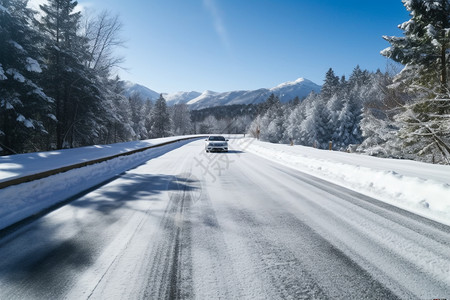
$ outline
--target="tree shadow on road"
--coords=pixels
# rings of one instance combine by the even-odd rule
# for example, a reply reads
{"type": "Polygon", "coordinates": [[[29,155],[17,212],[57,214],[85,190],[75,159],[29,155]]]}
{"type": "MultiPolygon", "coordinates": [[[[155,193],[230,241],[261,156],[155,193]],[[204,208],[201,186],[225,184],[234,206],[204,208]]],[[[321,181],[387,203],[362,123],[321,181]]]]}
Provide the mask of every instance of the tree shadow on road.
{"type": "Polygon", "coordinates": [[[166,204],[162,202],[166,199],[159,196],[163,193],[191,192],[199,188],[197,180],[189,177],[185,173],[179,176],[128,173],[109,182],[66,201],[67,207],[60,208],[66,210],[62,217],[72,216],[70,220],[59,220],[60,217],[43,216],[19,227],[13,232],[0,238],[0,256],[9,258],[5,261],[0,262],[0,287],[7,283],[8,289],[0,292],[0,298],[4,295],[17,295],[16,291],[21,291],[28,298],[53,298],[63,294],[68,285],[95,263],[102,251],[115,237],[114,232],[126,224],[128,218],[135,216],[134,211],[140,212],[146,208],[145,214],[152,215],[152,203],[160,202],[159,209],[164,210],[166,204]],[[133,201],[141,201],[137,209],[132,205],[133,201]],[[62,234],[66,230],[74,233],[62,234]]]}

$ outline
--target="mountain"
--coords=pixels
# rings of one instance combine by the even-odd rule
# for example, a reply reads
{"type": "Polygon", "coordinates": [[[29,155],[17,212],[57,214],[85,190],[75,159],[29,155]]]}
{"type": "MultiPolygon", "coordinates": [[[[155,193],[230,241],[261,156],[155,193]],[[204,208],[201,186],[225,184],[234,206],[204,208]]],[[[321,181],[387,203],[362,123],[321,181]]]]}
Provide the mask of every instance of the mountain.
{"type": "Polygon", "coordinates": [[[309,80],[304,78],[300,78],[294,81],[283,83],[275,87],[270,89],[270,92],[275,94],[280,98],[281,102],[286,102],[291,100],[297,96],[300,98],[306,97],[312,91],[319,93],[322,87],[309,80]]]}
{"type": "MultiPolygon", "coordinates": [[[[193,91],[189,92],[179,92],[171,94],[163,94],[169,106],[182,103],[186,103],[191,110],[197,110],[217,106],[258,103],[264,102],[272,93],[279,97],[281,102],[285,103],[293,99],[297,96],[301,99],[304,98],[313,91],[318,93],[322,87],[307,79],[299,78],[297,80],[283,83],[273,88],[263,88],[255,90],[242,90],[226,92],[221,93],[207,90],[202,93],[193,91]]],[[[135,94],[139,94],[142,99],[147,99],[156,100],[160,94],[142,85],[126,82],[124,95],[129,96],[135,94]]]]}
{"type": "Polygon", "coordinates": [[[304,98],[313,91],[317,93],[320,92],[321,87],[308,79],[300,78],[294,81],[283,83],[273,88],[268,89],[264,88],[247,91],[235,91],[220,93],[209,91],[205,91],[199,96],[187,102],[187,103],[192,110],[202,109],[215,106],[231,105],[236,104],[241,104],[260,103],[265,101],[270,95],[272,93],[279,97],[281,102],[285,103],[293,99],[297,96],[300,98],[304,98]]]}
{"type": "Polygon", "coordinates": [[[149,100],[155,101],[159,98],[160,94],[142,85],[127,81],[125,82],[124,91],[124,95],[127,97],[138,94],[143,100],[151,99],[149,100]]]}
{"type": "Polygon", "coordinates": [[[168,105],[171,106],[177,104],[182,104],[186,103],[195,98],[200,97],[201,93],[193,91],[189,92],[180,92],[169,94],[165,93],[163,95],[168,105]]]}

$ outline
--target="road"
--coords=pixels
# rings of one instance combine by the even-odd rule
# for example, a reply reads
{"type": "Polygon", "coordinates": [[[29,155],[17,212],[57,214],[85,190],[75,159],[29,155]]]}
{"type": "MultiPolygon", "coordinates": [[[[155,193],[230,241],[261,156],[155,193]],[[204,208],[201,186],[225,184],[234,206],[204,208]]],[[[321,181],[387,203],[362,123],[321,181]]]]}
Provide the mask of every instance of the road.
{"type": "Polygon", "coordinates": [[[205,154],[202,141],[195,141],[165,154],[121,175],[98,188],[88,192],[64,206],[0,238],[0,299],[306,299],[419,299],[450,298],[450,228],[412,214],[346,189],[245,152],[245,146],[232,141],[232,152],[205,154]]]}

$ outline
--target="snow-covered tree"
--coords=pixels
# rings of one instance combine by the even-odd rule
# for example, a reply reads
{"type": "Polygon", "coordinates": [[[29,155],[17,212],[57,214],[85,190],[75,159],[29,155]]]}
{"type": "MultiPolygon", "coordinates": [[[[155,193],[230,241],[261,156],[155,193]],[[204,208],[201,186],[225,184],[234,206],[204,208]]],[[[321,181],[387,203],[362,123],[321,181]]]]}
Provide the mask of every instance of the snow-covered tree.
{"type": "Polygon", "coordinates": [[[366,70],[361,70],[360,66],[358,65],[353,69],[352,73],[349,78],[348,83],[348,87],[350,91],[353,90],[357,92],[361,87],[366,86],[369,84],[370,76],[369,72],[366,70]]]}
{"type": "Polygon", "coordinates": [[[192,132],[191,123],[191,116],[190,111],[187,105],[185,104],[175,104],[171,109],[172,130],[173,134],[178,135],[184,135],[188,134],[192,132]]]}
{"type": "MultiPolygon", "coordinates": [[[[146,117],[150,116],[152,107],[150,100],[143,100],[139,94],[132,94],[128,99],[131,114],[130,125],[132,126],[134,134],[133,139],[136,140],[146,139],[150,136],[149,129],[146,125],[146,117]]],[[[151,118],[149,118],[150,123],[151,122],[151,118]]]]}
{"type": "Polygon", "coordinates": [[[260,129],[260,139],[268,141],[274,143],[278,143],[282,141],[285,135],[285,129],[286,117],[285,110],[278,97],[273,94],[271,94],[268,98],[263,104],[263,110],[264,114],[260,120],[261,124],[260,129]]]}
{"type": "Polygon", "coordinates": [[[34,22],[34,12],[26,7],[27,1],[21,0],[0,0],[0,121],[0,148],[7,153],[19,153],[25,151],[38,151],[46,148],[43,137],[48,134],[48,124],[55,121],[50,111],[50,106],[54,99],[47,96],[43,89],[39,84],[39,77],[44,67],[39,46],[42,36],[33,26],[34,22]]]}
{"type": "Polygon", "coordinates": [[[99,125],[101,114],[101,108],[99,104],[99,87],[95,85],[94,74],[84,65],[87,58],[87,40],[78,34],[81,14],[75,11],[78,2],[70,0],[50,0],[48,3],[40,6],[43,14],[40,24],[40,29],[46,36],[43,52],[47,66],[41,77],[44,88],[51,97],[55,99],[54,113],[57,119],[56,128],[56,148],[71,147],[90,144],[92,139],[99,135],[99,125]]]}
{"type": "Polygon", "coordinates": [[[170,135],[171,122],[166,102],[162,94],[155,103],[152,111],[151,120],[151,137],[165,137],[170,135]]]}
{"type": "MultiPolygon", "coordinates": [[[[296,106],[289,115],[287,119],[286,131],[286,135],[288,139],[296,144],[304,144],[305,138],[304,132],[302,129],[302,123],[306,118],[306,107],[303,103],[296,106]]],[[[308,100],[303,100],[306,101],[308,100]]]]}
{"type": "Polygon", "coordinates": [[[338,118],[338,131],[336,137],[339,138],[335,141],[337,148],[344,148],[349,145],[354,144],[360,144],[362,141],[362,134],[360,128],[360,122],[362,118],[362,107],[359,99],[355,97],[350,97],[344,104],[342,109],[338,118]]]}
{"type": "Polygon", "coordinates": [[[435,93],[448,94],[449,86],[449,80],[448,75],[450,66],[449,62],[450,54],[450,0],[403,0],[405,7],[410,13],[411,19],[398,26],[403,30],[405,37],[400,37],[384,36],[383,38],[389,42],[391,46],[380,53],[406,66],[400,76],[403,81],[421,88],[426,87],[435,91],[435,93]]]}
{"type": "Polygon", "coordinates": [[[448,76],[450,68],[450,0],[402,0],[412,19],[398,26],[404,31],[404,37],[383,37],[392,45],[380,53],[406,66],[396,80],[414,94],[413,99],[404,106],[404,111],[395,118],[402,124],[399,135],[404,140],[405,156],[412,157],[418,156],[427,161],[440,161],[450,163],[450,101],[449,80],[448,76]]]}
{"type": "Polygon", "coordinates": [[[338,90],[339,86],[339,77],[335,75],[335,74],[332,68],[331,68],[326,72],[324,83],[321,89],[321,96],[324,98],[328,99],[332,97],[338,90]]]}
{"type": "Polygon", "coordinates": [[[306,139],[307,145],[314,146],[322,148],[326,148],[331,138],[332,130],[329,121],[330,113],[326,105],[326,99],[319,95],[313,98],[312,99],[310,106],[308,110],[306,119],[304,120],[304,124],[302,124],[303,130],[305,130],[306,135],[306,139]]]}
{"type": "Polygon", "coordinates": [[[104,99],[102,102],[104,112],[103,113],[103,127],[102,134],[100,135],[97,143],[106,144],[114,143],[131,140],[135,135],[135,134],[130,125],[131,121],[131,112],[128,100],[123,94],[124,87],[122,82],[118,76],[112,79],[108,79],[104,81],[104,89],[102,93],[104,99]]]}
{"type": "Polygon", "coordinates": [[[261,126],[262,124],[260,115],[258,115],[249,126],[248,133],[255,138],[260,139],[261,126]]]}

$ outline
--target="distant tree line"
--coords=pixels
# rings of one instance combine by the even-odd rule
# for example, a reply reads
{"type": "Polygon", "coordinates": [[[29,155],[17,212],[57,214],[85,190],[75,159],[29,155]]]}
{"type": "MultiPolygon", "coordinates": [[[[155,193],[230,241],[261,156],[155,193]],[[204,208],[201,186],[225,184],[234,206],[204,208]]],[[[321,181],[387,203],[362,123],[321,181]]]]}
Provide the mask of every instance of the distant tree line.
{"type": "Polygon", "coordinates": [[[237,134],[242,134],[246,132],[253,119],[257,116],[259,107],[254,104],[241,104],[237,105],[232,105],[213,107],[191,111],[191,118],[193,129],[193,133],[205,134],[210,133],[237,134]]]}
{"type": "MultiPolygon", "coordinates": [[[[367,129],[371,126],[366,122],[370,117],[375,115],[377,119],[389,122],[391,109],[396,109],[387,104],[390,100],[383,91],[387,91],[387,86],[392,83],[392,76],[379,71],[372,73],[357,66],[347,81],[345,76],[340,77],[336,76],[333,69],[329,69],[325,76],[325,80],[320,94],[312,93],[303,101],[293,101],[283,105],[277,96],[272,94],[265,103],[264,109],[252,123],[249,130],[254,136],[258,136],[260,139],[275,143],[293,143],[303,145],[312,146],[323,149],[328,149],[331,141],[333,149],[341,150],[346,148],[350,145],[360,145],[368,138],[374,138],[384,127],[379,126],[376,131],[368,133],[367,129]]],[[[392,103],[397,103],[400,99],[394,99],[392,103]]]]}

